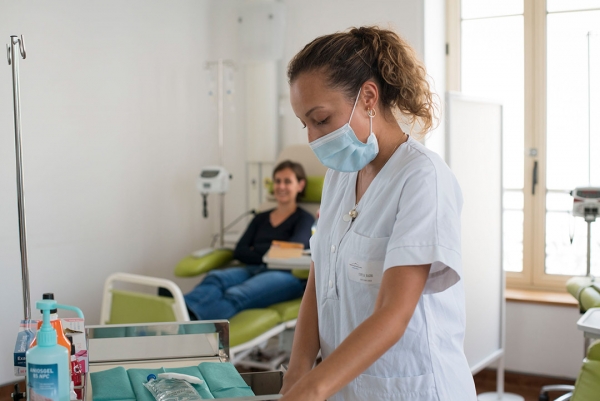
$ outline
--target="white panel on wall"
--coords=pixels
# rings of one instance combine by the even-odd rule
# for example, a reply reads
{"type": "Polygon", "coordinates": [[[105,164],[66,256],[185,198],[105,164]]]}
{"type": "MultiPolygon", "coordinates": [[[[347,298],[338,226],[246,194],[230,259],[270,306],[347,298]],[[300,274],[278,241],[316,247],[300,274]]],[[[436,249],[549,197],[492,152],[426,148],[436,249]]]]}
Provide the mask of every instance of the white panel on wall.
{"type": "Polygon", "coordinates": [[[501,156],[502,122],[502,105],[465,97],[459,94],[449,93],[447,99],[446,160],[457,178],[463,193],[464,203],[462,213],[462,256],[466,303],[467,327],[465,338],[465,352],[471,369],[475,372],[485,367],[499,357],[503,351],[502,326],[504,275],[502,268],[502,167],[501,156]]]}
{"type": "Polygon", "coordinates": [[[246,122],[246,138],[247,160],[255,162],[263,161],[268,162],[274,161],[277,155],[278,143],[278,110],[277,61],[265,61],[248,63],[244,65],[245,75],[246,100],[245,104],[246,122]]]}
{"type": "Polygon", "coordinates": [[[428,133],[425,142],[426,146],[445,158],[445,136],[444,114],[445,70],[445,47],[446,43],[445,30],[445,0],[425,0],[424,16],[425,20],[424,35],[424,60],[428,75],[429,81],[432,91],[436,94],[434,98],[439,107],[439,125],[434,129],[428,133]]]}
{"type": "MultiPolygon", "coordinates": [[[[267,61],[278,60],[282,58],[284,47],[285,19],[285,4],[272,0],[255,0],[253,1],[247,1],[242,5],[239,19],[240,57],[246,61],[267,61]]],[[[276,79],[275,75],[272,79],[276,79]]]]}
{"type": "Polygon", "coordinates": [[[583,332],[577,329],[576,322],[581,316],[576,306],[564,306],[531,304],[520,302],[507,302],[506,319],[506,328],[507,334],[506,341],[505,364],[507,370],[526,373],[575,379],[581,367],[584,354],[584,347],[583,332]]]}

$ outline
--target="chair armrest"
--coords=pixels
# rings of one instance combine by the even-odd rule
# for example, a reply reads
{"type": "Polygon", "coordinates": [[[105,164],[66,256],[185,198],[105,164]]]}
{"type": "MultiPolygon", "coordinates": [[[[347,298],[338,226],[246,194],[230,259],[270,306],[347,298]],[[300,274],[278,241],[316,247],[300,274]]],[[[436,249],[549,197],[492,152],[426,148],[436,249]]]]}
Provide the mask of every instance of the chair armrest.
{"type": "Polygon", "coordinates": [[[291,274],[297,278],[305,280],[308,279],[310,270],[308,269],[293,269],[291,274]]]}
{"type": "Polygon", "coordinates": [[[567,281],[566,287],[568,292],[579,301],[581,310],[585,311],[591,308],[600,307],[600,291],[596,288],[588,277],[573,277],[567,281]]]}
{"type": "Polygon", "coordinates": [[[179,277],[194,277],[224,266],[233,260],[233,250],[229,249],[216,249],[211,252],[198,258],[191,255],[181,260],[175,268],[174,274],[179,277]]]}

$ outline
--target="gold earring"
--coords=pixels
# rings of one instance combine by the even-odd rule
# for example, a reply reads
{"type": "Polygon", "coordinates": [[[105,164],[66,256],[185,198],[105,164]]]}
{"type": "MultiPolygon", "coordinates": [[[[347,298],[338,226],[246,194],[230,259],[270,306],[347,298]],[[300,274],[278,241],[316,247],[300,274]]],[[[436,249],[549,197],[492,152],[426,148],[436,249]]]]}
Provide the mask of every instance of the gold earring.
{"type": "Polygon", "coordinates": [[[371,118],[375,117],[376,113],[375,109],[367,109],[367,115],[371,118]]]}

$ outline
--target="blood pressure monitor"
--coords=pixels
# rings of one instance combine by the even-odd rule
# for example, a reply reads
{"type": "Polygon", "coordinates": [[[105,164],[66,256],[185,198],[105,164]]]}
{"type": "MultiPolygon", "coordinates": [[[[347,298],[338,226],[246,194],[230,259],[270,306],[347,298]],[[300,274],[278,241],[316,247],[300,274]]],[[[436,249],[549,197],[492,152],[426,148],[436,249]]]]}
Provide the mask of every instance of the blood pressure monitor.
{"type": "Polygon", "coordinates": [[[579,187],[570,192],[574,199],[573,208],[573,216],[583,217],[587,221],[594,221],[599,214],[600,206],[600,187],[579,187]]]}
{"type": "Polygon", "coordinates": [[[223,194],[227,192],[229,188],[230,173],[222,166],[209,166],[202,168],[197,180],[197,189],[202,194],[215,193],[219,193],[223,194]]]}

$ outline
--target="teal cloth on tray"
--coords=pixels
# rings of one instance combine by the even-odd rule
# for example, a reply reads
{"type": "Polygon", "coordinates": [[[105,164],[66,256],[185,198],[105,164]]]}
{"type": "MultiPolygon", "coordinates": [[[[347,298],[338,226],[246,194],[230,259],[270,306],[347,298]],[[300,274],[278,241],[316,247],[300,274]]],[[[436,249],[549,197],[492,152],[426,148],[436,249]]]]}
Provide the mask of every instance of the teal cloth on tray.
{"type": "Polygon", "coordinates": [[[90,374],[92,384],[93,396],[93,401],[135,401],[136,397],[131,385],[127,372],[122,366],[103,371],[95,372],[90,374]]]}
{"type": "MultiPolygon", "coordinates": [[[[148,389],[143,384],[147,382],[148,375],[153,374],[157,376],[160,373],[170,372],[190,375],[198,378],[204,380],[197,366],[189,366],[191,367],[171,368],[147,369],[138,369],[134,368],[127,370],[127,373],[135,394],[137,401],[155,401],[155,399],[148,389]]],[[[214,399],[206,383],[200,385],[192,384],[192,385],[203,399],[214,399]]]]}
{"type": "Polygon", "coordinates": [[[184,374],[193,376],[204,380],[204,384],[192,384],[192,385],[203,399],[214,399],[214,398],[210,391],[208,386],[201,373],[197,366],[188,366],[190,367],[172,368],[164,368],[165,372],[170,372],[184,374]]]}
{"type": "Polygon", "coordinates": [[[228,363],[214,362],[204,362],[197,366],[211,392],[215,399],[240,397],[249,396],[254,396],[253,392],[240,375],[232,364],[228,363]]]}

